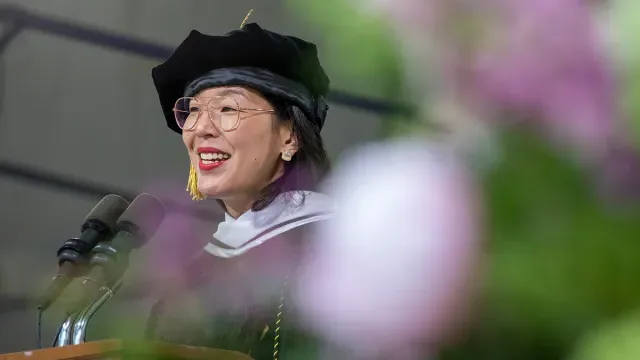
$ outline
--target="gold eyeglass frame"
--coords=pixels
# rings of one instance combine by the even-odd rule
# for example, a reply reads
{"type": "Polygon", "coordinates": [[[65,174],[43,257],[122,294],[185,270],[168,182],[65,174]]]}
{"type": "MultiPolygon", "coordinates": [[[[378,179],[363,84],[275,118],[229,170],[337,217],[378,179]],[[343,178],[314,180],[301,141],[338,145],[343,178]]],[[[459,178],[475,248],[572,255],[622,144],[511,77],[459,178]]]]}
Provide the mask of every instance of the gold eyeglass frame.
{"type": "MultiPolygon", "coordinates": [[[[256,113],[262,112],[263,113],[275,113],[275,110],[271,109],[247,108],[241,108],[236,100],[227,96],[216,96],[212,97],[201,97],[198,99],[209,99],[206,104],[206,109],[209,119],[217,129],[227,132],[237,129],[240,123],[240,113],[247,113],[251,112],[256,113]],[[214,112],[212,113],[210,104],[213,99],[230,99],[236,104],[237,118],[234,127],[227,129],[223,129],[221,125],[221,120],[217,118],[217,114],[214,112]],[[213,119],[217,119],[217,123],[213,119]]],[[[188,112],[177,108],[178,103],[186,99],[199,100],[194,97],[182,97],[177,99],[173,108],[174,118],[179,128],[184,131],[192,131],[196,126],[202,114],[201,110],[198,114],[197,118],[192,127],[188,128],[184,128],[180,125],[180,121],[178,119],[178,113],[186,113],[188,112]]]]}

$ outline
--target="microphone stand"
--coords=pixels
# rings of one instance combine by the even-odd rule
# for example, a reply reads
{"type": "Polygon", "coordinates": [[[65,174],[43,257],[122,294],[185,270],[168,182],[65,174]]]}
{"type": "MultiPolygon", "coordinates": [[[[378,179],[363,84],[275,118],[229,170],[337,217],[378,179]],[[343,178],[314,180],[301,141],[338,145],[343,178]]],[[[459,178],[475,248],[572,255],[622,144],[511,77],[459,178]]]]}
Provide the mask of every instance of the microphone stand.
{"type": "Polygon", "coordinates": [[[73,329],[71,341],[72,346],[84,343],[86,340],[86,332],[90,320],[95,314],[106,302],[112,298],[122,285],[122,279],[115,283],[112,289],[105,285],[106,286],[101,287],[99,292],[95,299],[87,305],[86,305],[84,309],[79,312],[73,323],[73,329]]]}
{"type": "Polygon", "coordinates": [[[122,285],[122,279],[114,285],[113,289],[106,286],[102,286],[97,296],[81,310],[68,315],[66,319],[60,327],[52,345],[54,347],[61,347],[69,345],[77,345],[85,342],[86,338],[86,331],[90,320],[95,314],[115,293],[122,285]]]}
{"type": "Polygon", "coordinates": [[[75,312],[67,316],[66,320],[63,323],[60,327],[56,336],[53,343],[52,347],[62,347],[71,344],[71,337],[72,333],[73,325],[79,313],[75,312]]]}

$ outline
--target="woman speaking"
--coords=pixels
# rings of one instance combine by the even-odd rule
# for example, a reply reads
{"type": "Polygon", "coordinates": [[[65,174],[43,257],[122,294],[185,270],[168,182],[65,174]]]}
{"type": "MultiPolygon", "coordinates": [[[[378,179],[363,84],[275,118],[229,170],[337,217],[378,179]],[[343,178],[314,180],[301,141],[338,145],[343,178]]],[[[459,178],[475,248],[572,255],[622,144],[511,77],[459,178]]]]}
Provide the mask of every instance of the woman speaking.
{"type": "Polygon", "coordinates": [[[209,36],[193,30],[166,61],[151,71],[168,128],[182,135],[190,163],[188,189],[194,200],[215,199],[225,212],[225,217],[197,262],[189,271],[186,283],[168,293],[153,308],[146,334],[155,340],[240,351],[256,359],[278,359],[283,354],[296,352],[304,341],[302,333],[295,330],[295,304],[289,295],[293,286],[289,280],[296,272],[305,251],[304,232],[314,223],[330,218],[333,210],[331,200],[313,190],[329,169],[329,162],[320,134],[328,109],[324,98],[328,92],[329,80],[319,62],[315,45],[297,38],[272,32],[252,23],[221,36],[209,36]]]}

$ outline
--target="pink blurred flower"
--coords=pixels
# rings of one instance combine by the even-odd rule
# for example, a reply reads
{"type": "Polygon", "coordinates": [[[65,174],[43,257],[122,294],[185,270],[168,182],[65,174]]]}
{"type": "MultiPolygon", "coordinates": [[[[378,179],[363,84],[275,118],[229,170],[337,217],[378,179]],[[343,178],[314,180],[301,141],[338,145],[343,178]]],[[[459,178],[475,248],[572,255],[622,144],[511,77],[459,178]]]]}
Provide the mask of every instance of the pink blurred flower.
{"type": "Polygon", "coordinates": [[[588,158],[602,157],[610,143],[616,140],[617,115],[616,100],[617,93],[613,65],[604,48],[604,40],[598,32],[593,8],[581,0],[397,0],[370,0],[363,3],[366,9],[375,9],[389,18],[403,44],[410,64],[409,75],[414,81],[422,81],[425,87],[434,84],[433,91],[443,92],[460,100],[464,107],[471,106],[484,113],[485,120],[494,120],[505,110],[516,114],[515,118],[535,119],[537,124],[562,144],[568,144],[588,158]]]}
{"type": "Polygon", "coordinates": [[[302,271],[299,286],[299,306],[310,327],[330,342],[367,357],[373,354],[389,354],[400,349],[411,351],[418,344],[435,345],[443,341],[453,327],[466,315],[472,292],[480,242],[479,207],[473,176],[448,149],[415,141],[371,145],[347,157],[336,170],[328,184],[328,192],[336,199],[338,211],[334,219],[323,224],[314,235],[315,252],[310,265],[302,271]]]}
{"type": "Polygon", "coordinates": [[[596,30],[595,18],[591,8],[582,1],[572,0],[542,0],[533,2],[520,0],[492,0],[494,9],[499,16],[499,30],[495,48],[481,48],[474,60],[473,69],[478,93],[484,94],[485,101],[494,102],[498,106],[530,113],[539,119],[543,125],[556,140],[567,141],[588,157],[601,157],[615,137],[617,117],[616,100],[617,95],[612,63],[605,53],[603,42],[596,30]]]}
{"type": "Polygon", "coordinates": [[[139,276],[153,287],[162,290],[169,287],[168,282],[180,282],[186,280],[182,277],[189,276],[182,271],[210,239],[218,223],[223,217],[223,212],[213,200],[207,200],[205,204],[193,202],[185,189],[185,181],[155,180],[143,186],[144,191],[148,192],[162,200],[167,208],[167,213],[163,222],[153,238],[142,250],[140,262],[145,264],[139,276]],[[211,214],[210,219],[206,214],[211,214]]]}
{"type": "Polygon", "coordinates": [[[617,205],[631,205],[636,204],[640,199],[640,157],[636,151],[627,147],[621,146],[611,151],[602,166],[596,169],[595,177],[597,181],[604,198],[617,205]]]}

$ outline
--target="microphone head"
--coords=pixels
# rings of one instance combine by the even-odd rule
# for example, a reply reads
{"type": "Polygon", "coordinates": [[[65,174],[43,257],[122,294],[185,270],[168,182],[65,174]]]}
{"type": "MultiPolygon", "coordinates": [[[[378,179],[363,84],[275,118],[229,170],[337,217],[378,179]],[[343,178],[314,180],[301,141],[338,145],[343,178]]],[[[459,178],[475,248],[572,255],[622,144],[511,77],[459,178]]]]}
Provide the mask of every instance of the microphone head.
{"type": "Polygon", "coordinates": [[[114,231],[119,218],[129,206],[129,202],[122,197],[114,194],[111,194],[104,197],[91,211],[85,218],[83,223],[82,230],[84,230],[89,224],[97,222],[109,229],[110,231],[114,231]]]}
{"type": "Polygon", "coordinates": [[[166,211],[165,207],[159,199],[149,194],[143,193],[134,199],[130,206],[123,213],[118,220],[116,227],[117,231],[123,230],[134,234],[138,240],[137,248],[144,245],[155,233],[164,219],[166,211]]]}

